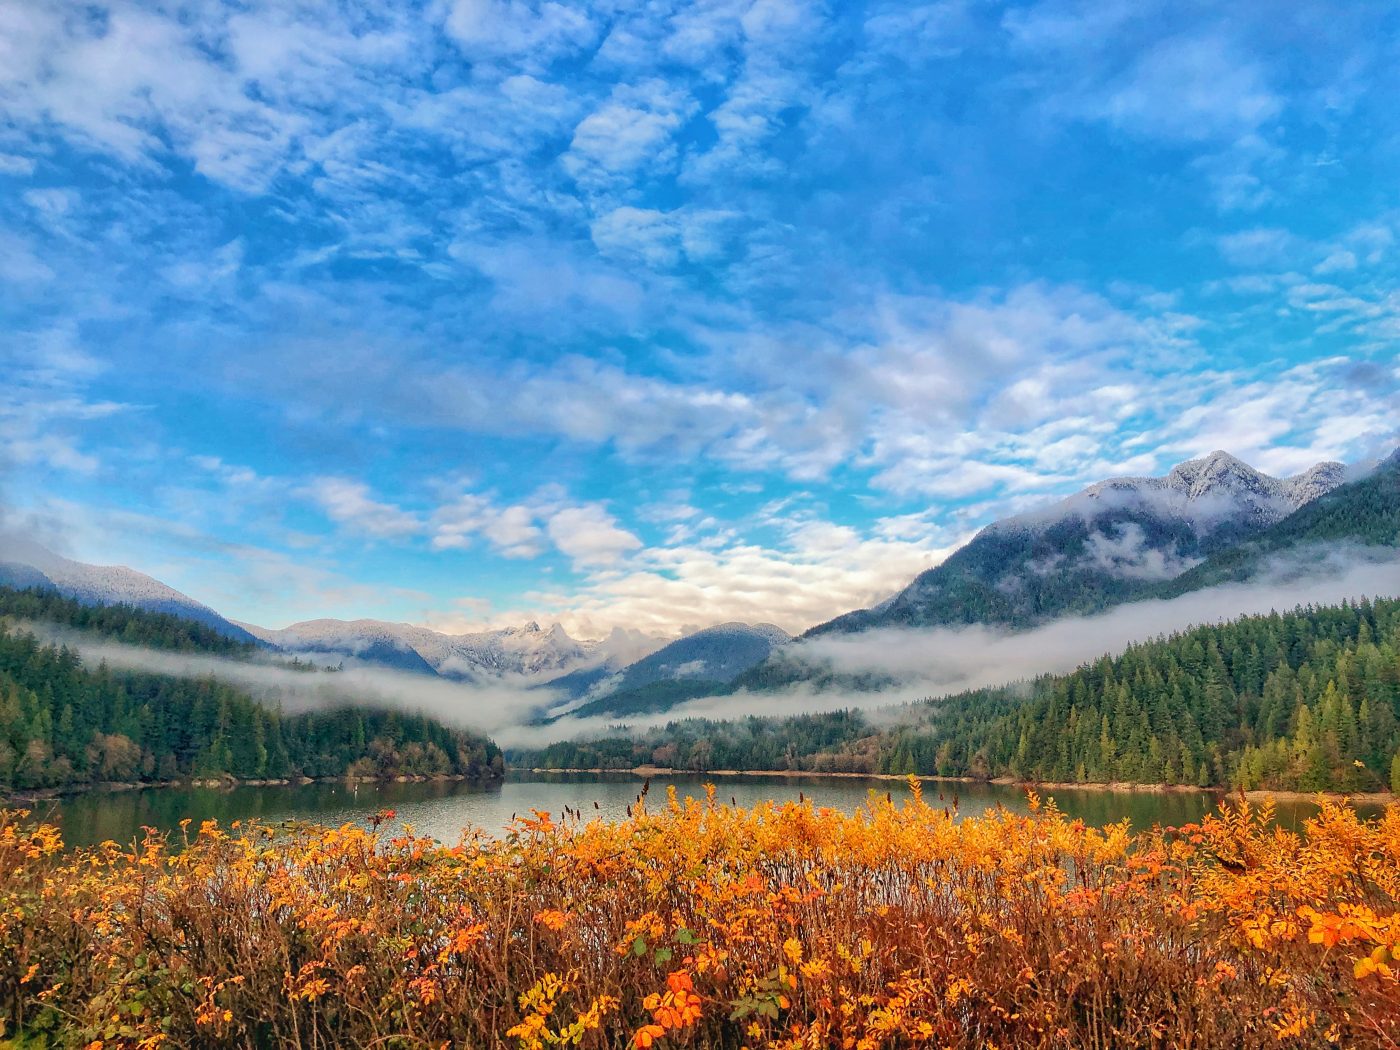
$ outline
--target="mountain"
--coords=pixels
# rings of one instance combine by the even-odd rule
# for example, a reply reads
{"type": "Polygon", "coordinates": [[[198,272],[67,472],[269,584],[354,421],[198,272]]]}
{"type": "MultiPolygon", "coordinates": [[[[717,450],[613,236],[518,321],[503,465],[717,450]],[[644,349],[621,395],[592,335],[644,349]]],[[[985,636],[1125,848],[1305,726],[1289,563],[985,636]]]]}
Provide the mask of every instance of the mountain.
{"type": "Polygon", "coordinates": [[[877,607],[847,614],[810,630],[808,635],[866,630],[874,627],[988,624],[1021,627],[1066,615],[1091,613],[1136,598],[1271,527],[1343,483],[1345,466],[1324,462],[1299,475],[1282,479],[1267,476],[1222,451],[1177,465],[1165,478],[1127,477],[1100,482],[1048,508],[995,522],[938,566],[921,574],[904,591],[877,607]]]}
{"type": "Polygon", "coordinates": [[[732,621],[695,632],[665,646],[622,670],[619,674],[596,685],[591,700],[566,710],[572,716],[617,715],[662,710],[689,699],[724,691],[729,683],[747,670],[765,661],[791,638],[785,631],[771,624],[751,625],[732,621]]]}
{"type": "Polygon", "coordinates": [[[1219,584],[1242,581],[1258,575],[1272,562],[1306,549],[1336,550],[1343,545],[1353,548],[1400,548],[1400,450],[1395,451],[1368,474],[1336,488],[1305,504],[1300,510],[1245,541],[1217,553],[1181,575],[1154,588],[1150,597],[1169,598],[1219,584]]]}
{"type": "Polygon", "coordinates": [[[639,631],[618,628],[602,640],[575,640],[558,624],[546,629],[533,622],[517,627],[452,635],[413,625],[370,620],[317,619],[274,630],[228,619],[194,599],[145,574],[126,567],[90,565],[64,558],[36,543],[0,534],[0,587],[50,589],[88,605],[121,604],[196,621],[235,641],[272,647],[287,654],[333,665],[344,660],[466,681],[518,677],[546,682],[577,674],[577,680],[563,683],[569,695],[580,695],[591,686],[659,648],[666,640],[639,631]]]}
{"type": "Polygon", "coordinates": [[[0,538],[0,586],[19,588],[46,587],[87,604],[124,604],[152,612],[173,614],[207,626],[224,636],[242,642],[255,642],[254,636],[205,605],[145,574],[123,566],[94,566],[67,559],[31,541],[5,536],[0,538]]]}
{"type": "Polygon", "coordinates": [[[522,765],[545,768],[630,768],[652,761],[694,770],[766,770],[1002,777],[1054,783],[1119,781],[1304,791],[1400,791],[1400,601],[1391,598],[1247,617],[1160,637],[1084,664],[1075,671],[881,710],[878,716],[847,710],[782,718],[738,717],[731,721],[682,720],[633,733],[556,742],[535,753],[515,756],[522,765]]]}
{"type": "MultiPolygon", "coordinates": [[[[478,734],[444,724],[424,714],[358,702],[349,696],[299,712],[284,711],[280,697],[270,703],[221,678],[98,666],[72,649],[45,642],[14,622],[64,626],[129,644],[236,659],[261,659],[254,645],[235,642],[202,623],[164,612],[66,598],[50,588],[20,591],[0,587],[0,738],[0,798],[10,790],[82,786],[105,781],[156,782],[192,777],[249,779],[362,776],[453,776],[495,780],[504,770],[496,744],[478,734]]],[[[323,674],[330,689],[344,676],[323,674]]]]}
{"type": "Polygon", "coordinates": [[[338,663],[348,659],[415,673],[436,675],[436,670],[412,645],[405,635],[418,629],[405,624],[392,624],[369,620],[345,621],[330,619],[319,619],[296,624],[282,630],[271,630],[248,623],[239,623],[243,628],[266,644],[283,652],[320,663],[338,663]]]}
{"type": "Polygon", "coordinates": [[[635,631],[616,630],[602,641],[575,641],[558,623],[546,629],[533,622],[517,627],[452,635],[413,625],[370,620],[317,619],[274,631],[249,624],[241,625],[265,643],[289,654],[332,663],[345,659],[464,681],[474,681],[511,676],[545,681],[576,672],[595,672],[603,677],[661,645],[662,641],[635,631]]]}

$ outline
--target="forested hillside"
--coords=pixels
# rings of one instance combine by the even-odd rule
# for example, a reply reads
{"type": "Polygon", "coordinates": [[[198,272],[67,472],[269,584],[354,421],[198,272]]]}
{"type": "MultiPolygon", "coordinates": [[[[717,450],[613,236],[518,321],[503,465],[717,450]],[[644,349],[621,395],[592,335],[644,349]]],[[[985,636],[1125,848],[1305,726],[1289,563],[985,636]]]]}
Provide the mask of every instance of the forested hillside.
{"type": "MultiPolygon", "coordinates": [[[[193,679],[88,667],[68,648],[43,644],[29,633],[0,621],[0,789],[58,786],[105,781],[152,781],[191,776],[265,779],[295,776],[459,774],[474,777],[498,775],[503,767],[500,751],[489,740],[452,729],[424,716],[351,706],[287,716],[232,687],[209,678],[193,679]]],[[[4,612],[35,619],[45,618],[150,646],[230,654],[248,649],[178,618],[120,607],[87,607],[48,595],[28,596],[11,592],[0,599],[4,612]]]]}
{"type": "MultiPolygon", "coordinates": [[[[855,611],[812,629],[807,636],[882,628],[992,624],[1021,629],[1069,614],[1094,615],[1131,602],[1173,598],[1223,584],[1312,569],[1338,549],[1389,556],[1400,546],[1400,454],[1398,450],[1367,476],[1329,489],[1277,521],[1255,514],[1191,541],[1202,523],[1123,505],[1112,481],[1086,491],[1058,508],[1064,516],[1029,527],[1017,518],[990,527],[940,565],[920,575],[903,593],[876,609],[855,611]],[[1139,565],[1124,559],[1129,549],[1145,561],[1139,565]]],[[[802,681],[817,689],[879,689],[882,682],[840,678],[820,657],[799,644],[780,649],[719,692],[780,690],[802,681]]],[[[1268,480],[1228,457],[1215,456],[1204,464],[1218,464],[1247,493],[1256,482],[1268,489],[1268,480]]],[[[1213,513],[1231,486],[1223,483],[1204,492],[1213,513]]]]}
{"type": "Polygon", "coordinates": [[[1268,560],[1303,550],[1325,549],[1344,544],[1351,547],[1400,548],[1400,451],[1396,451],[1369,475],[1329,492],[1252,539],[1218,553],[1174,579],[1151,588],[1143,597],[1169,598],[1223,583],[1246,580],[1258,574],[1268,560]]]}
{"type": "Polygon", "coordinates": [[[1358,791],[1400,787],[1400,600],[1387,600],[1245,618],[1134,646],[1117,658],[1104,658],[1066,675],[963,694],[881,714],[880,724],[850,712],[782,720],[751,719],[735,723],[681,722],[637,738],[559,744],[532,758],[551,766],[629,765],[643,759],[690,768],[765,768],[1012,777],[1044,781],[1178,783],[1225,787],[1358,791]]]}
{"type": "Polygon", "coordinates": [[[162,649],[230,656],[249,656],[258,650],[254,643],[235,639],[194,620],[167,613],[146,611],[127,604],[91,604],[67,597],[50,588],[19,589],[0,586],[0,619],[9,618],[23,622],[47,623],[80,630],[122,643],[162,649]]]}
{"type": "Polygon", "coordinates": [[[1204,627],[1164,640],[1135,646],[1116,659],[1103,659],[1071,674],[1034,682],[1028,700],[1018,700],[1015,688],[972,692],[939,703],[931,725],[883,734],[882,770],[1013,776],[1052,781],[1131,781],[1309,790],[1373,790],[1387,786],[1400,743],[1400,602],[1389,600],[1247,618],[1225,625],[1204,627]]]}

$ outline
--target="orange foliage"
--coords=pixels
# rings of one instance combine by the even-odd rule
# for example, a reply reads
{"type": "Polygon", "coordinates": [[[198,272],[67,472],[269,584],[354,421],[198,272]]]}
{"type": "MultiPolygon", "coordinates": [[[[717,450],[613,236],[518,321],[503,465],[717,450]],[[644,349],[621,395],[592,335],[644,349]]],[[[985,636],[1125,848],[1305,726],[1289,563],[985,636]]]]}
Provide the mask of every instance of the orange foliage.
{"type": "Polygon", "coordinates": [[[55,829],[0,813],[0,1037],[22,1030],[60,1046],[117,1048],[200,1047],[676,1047],[826,1048],[939,1047],[1397,1046],[1400,1023],[1400,805],[1367,822],[1345,805],[1329,804],[1298,834],[1275,827],[1268,806],[1228,805],[1198,825],[1133,835],[1125,824],[1090,829],[1039,798],[1029,816],[1000,811],[962,820],[914,795],[902,804],[877,796],[852,816],[798,802],[741,808],[672,796],[655,814],[639,804],[628,821],[583,823],[534,812],[498,841],[474,834],[453,847],[368,827],[223,830],[209,822],[177,851],[153,833],[138,847],[65,851],[55,829]]]}

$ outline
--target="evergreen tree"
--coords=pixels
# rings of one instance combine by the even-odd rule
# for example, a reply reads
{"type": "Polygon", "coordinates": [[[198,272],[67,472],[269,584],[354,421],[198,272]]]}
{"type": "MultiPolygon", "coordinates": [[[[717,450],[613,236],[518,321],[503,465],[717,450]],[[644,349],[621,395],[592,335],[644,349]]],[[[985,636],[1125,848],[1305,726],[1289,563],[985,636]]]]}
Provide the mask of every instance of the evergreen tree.
{"type": "MultiPolygon", "coordinates": [[[[45,787],[113,780],[166,780],[190,776],[251,778],[343,775],[352,770],[364,775],[452,774],[483,778],[500,774],[501,752],[487,739],[447,727],[427,717],[358,706],[348,697],[343,707],[288,717],[214,678],[191,679],[141,672],[114,672],[104,666],[86,667],[71,649],[40,644],[32,634],[10,627],[0,618],[0,789],[45,787]]],[[[198,651],[207,643],[219,655],[246,658],[253,653],[194,623],[124,607],[82,606],[46,593],[0,591],[0,608],[15,614],[53,613],[82,628],[154,645],[198,651]]]]}

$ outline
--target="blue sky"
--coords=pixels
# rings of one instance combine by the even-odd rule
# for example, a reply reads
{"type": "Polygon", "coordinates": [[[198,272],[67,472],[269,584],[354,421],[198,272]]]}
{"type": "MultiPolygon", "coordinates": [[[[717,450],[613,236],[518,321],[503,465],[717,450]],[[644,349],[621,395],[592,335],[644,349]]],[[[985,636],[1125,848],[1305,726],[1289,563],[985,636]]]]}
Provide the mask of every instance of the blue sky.
{"type": "Polygon", "coordinates": [[[1373,455],[1395,443],[1399,412],[1400,10],[1387,4],[1068,2],[570,4],[559,0],[436,0],[426,3],[35,3],[0,6],[0,499],[10,522],[85,560],[133,564],[234,616],[272,626],[319,615],[403,619],[451,629],[537,617],[592,635],[619,624],[669,632],[726,619],[771,620],[793,630],[885,596],[991,519],[1116,473],[1159,473],[1181,459],[1222,447],[1276,474],[1373,455]]]}

